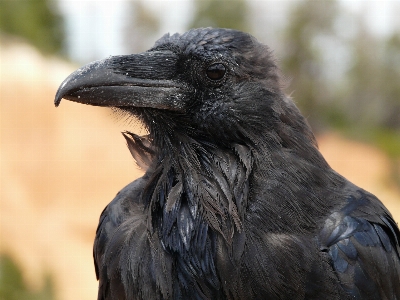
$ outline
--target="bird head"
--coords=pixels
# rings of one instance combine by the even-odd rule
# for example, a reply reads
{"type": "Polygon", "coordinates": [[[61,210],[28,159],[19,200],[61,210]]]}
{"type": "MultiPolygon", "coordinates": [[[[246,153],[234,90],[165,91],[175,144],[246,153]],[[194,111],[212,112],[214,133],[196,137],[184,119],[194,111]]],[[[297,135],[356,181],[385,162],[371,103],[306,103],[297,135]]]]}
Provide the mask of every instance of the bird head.
{"type": "Polygon", "coordinates": [[[259,43],[251,35],[234,30],[209,28],[191,30],[183,34],[165,35],[148,51],[138,54],[114,56],[88,64],[75,71],[61,84],[55,99],[55,105],[58,106],[62,98],[85,104],[114,107],[139,117],[145,124],[152,135],[157,136],[156,131],[162,129],[177,133],[182,131],[186,134],[225,139],[236,138],[228,134],[235,131],[236,127],[259,126],[268,122],[268,115],[271,111],[271,103],[280,93],[279,78],[276,66],[267,47],[259,43]],[[224,128],[232,128],[228,132],[224,132],[224,128]]]}
{"type": "Polygon", "coordinates": [[[62,98],[85,104],[112,107],[137,117],[144,123],[149,132],[149,140],[160,149],[167,144],[181,143],[182,139],[199,140],[224,145],[233,143],[262,142],[266,140],[265,134],[269,134],[268,143],[285,143],[281,140],[290,136],[287,128],[304,134],[310,140],[314,139],[306,123],[291,100],[285,97],[281,89],[278,69],[268,47],[260,43],[249,34],[229,29],[200,28],[191,30],[183,34],[165,35],[150,49],[144,53],[110,57],[103,60],[93,62],[77,70],[64,80],[57,92],[54,105],[59,105],[62,98]]]}

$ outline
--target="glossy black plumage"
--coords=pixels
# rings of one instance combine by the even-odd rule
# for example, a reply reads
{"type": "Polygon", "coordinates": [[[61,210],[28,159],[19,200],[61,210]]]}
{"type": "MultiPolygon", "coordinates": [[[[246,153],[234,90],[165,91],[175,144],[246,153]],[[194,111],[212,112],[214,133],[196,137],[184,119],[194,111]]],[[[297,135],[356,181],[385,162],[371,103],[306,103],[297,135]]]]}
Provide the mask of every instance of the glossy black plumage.
{"type": "Polygon", "coordinates": [[[71,74],[60,87],[55,100],[57,106],[63,98],[86,104],[115,107],[142,120],[150,134],[142,137],[129,132],[123,133],[130,151],[140,166],[146,169],[145,175],[121,190],[101,215],[94,246],[94,258],[99,287],[99,299],[400,299],[400,232],[388,211],[376,197],[349,182],[330,168],[319,152],[313,135],[307,123],[291,100],[282,92],[277,68],[268,48],[247,34],[233,30],[205,28],[192,30],[182,35],[165,35],[148,51],[140,54],[112,57],[86,66],[71,74]]]}

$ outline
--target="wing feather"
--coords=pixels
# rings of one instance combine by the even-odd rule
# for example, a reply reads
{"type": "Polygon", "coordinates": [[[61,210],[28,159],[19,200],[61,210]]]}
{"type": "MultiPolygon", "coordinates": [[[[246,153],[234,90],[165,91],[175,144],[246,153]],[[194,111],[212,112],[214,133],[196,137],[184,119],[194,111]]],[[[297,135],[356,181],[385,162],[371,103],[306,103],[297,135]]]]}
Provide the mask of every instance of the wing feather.
{"type": "Polygon", "coordinates": [[[391,216],[378,199],[363,191],[359,191],[358,196],[349,197],[347,204],[341,210],[330,215],[320,233],[321,250],[328,253],[334,270],[344,290],[357,299],[400,299],[400,275],[399,238],[400,234],[391,216]]]}

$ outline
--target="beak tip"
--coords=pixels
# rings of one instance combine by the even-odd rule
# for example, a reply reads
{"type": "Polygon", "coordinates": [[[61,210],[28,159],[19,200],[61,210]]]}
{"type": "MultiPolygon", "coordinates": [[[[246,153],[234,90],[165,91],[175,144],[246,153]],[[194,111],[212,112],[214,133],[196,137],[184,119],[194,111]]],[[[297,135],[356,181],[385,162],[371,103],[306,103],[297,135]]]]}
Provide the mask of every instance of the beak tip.
{"type": "Polygon", "coordinates": [[[55,97],[54,102],[55,107],[58,107],[63,97],[62,96],[60,93],[60,89],[58,92],[57,90],[57,93],[55,97]]]}

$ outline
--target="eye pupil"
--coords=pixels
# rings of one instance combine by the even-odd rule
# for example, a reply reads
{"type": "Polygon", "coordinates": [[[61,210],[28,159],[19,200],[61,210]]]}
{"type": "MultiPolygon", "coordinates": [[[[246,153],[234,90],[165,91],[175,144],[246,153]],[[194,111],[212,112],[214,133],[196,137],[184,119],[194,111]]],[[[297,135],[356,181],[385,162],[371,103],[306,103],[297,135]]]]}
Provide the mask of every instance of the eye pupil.
{"type": "Polygon", "coordinates": [[[226,72],[226,69],[224,65],[220,63],[216,63],[209,66],[206,71],[207,77],[212,80],[218,80],[223,78],[226,72]]]}

